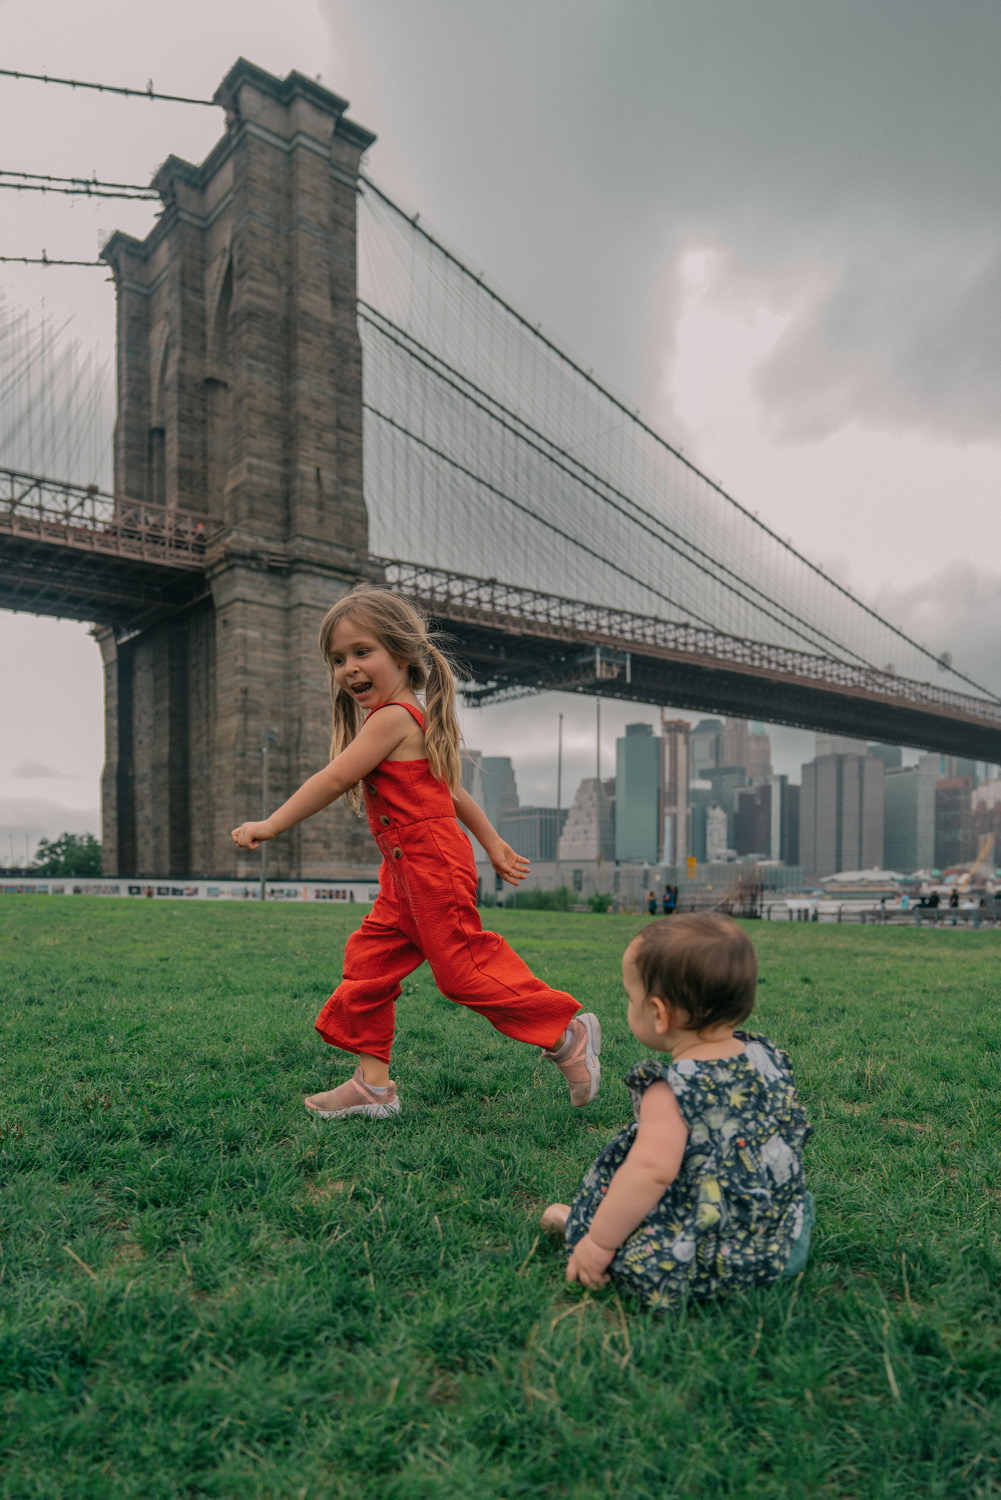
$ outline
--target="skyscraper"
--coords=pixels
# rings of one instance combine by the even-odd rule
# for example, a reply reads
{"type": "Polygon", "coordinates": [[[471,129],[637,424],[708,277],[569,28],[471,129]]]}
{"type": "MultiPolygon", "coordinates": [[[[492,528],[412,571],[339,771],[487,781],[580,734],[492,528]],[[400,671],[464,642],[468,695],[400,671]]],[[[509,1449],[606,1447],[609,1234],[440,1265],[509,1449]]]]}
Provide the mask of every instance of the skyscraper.
{"type": "Polygon", "coordinates": [[[753,786],[740,788],[736,793],[736,810],[734,816],[734,850],[741,856],[755,855],[766,860],[771,859],[772,836],[771,819],[772,788],[766,783],[759,783],[753,786]]]}
{"type": "Polygon", "coordinates": [[[562,861],[581,861],[610,860],[615,858],[614,829],[614,780],[599,781],[596,776],[581,781],[561,834],[558,847],[558,858],[562,861]]]}
{"type": "Polygon", "coordinates": [[[722,733],[719,765],[729,767],[743,767],[746,771],[751,758],[749,725],[745,720],[728,718],[725,722],[722,733]]]}
{"type": "Polygon", "coordinates": [[[972,809],[973,781],[971,777],[947,777],[937,780],[935,791],[935,866],[941,870],[953,865],[971,861],[974,856],[973,820],[972,809]]]}
{"type": "Polygon", "coordinates": [[[754,721],[749,726],[746,767],[749,780],[772,776],[772,767],[770,739],[762,723],[754,721]]]}
{"type": "Polygon", "coordinates": [[[720,755],[723,721],[714,717],[698,721],[690,733],[689,739],[690,757],[690,776],[692,780],[702,779],[705,771],[714,769],[722,763],[720,755]]]}
{"type": "Polygon", "coordinates": [[[884,791],[884,864],[888,870],[906,874],[931,869],[935,861],[935,789],[937,777],[934,770],[920,765],[886,769],[884,791]]]}
{"type": "Polygon", "coordinates": [[[532,861],[555,861],[557,853],[558,840],[567,817],[567,810],[544,807],[521,806],[499,813],[496,825],[498,834],[520,854],[532,861]]]}
{"type": "Polygon", "coordinates": [[[1001,854],[1001,780],[997,779],[981,780],[973,795],[973,832],[978,856],[982,846],[989,840],[984,856],[985,862],[993,868],[1001,854]]]}
{"type": "Polygon", "coordinates": [[[734,850],[741,855],[755,854],[765,859],[778,860],[791,865],[799,864],[799,829],[800,787],[790,784],[786,775],[772,775],[748,787],[737,789],[734,819],[734,850]]]}
{"type": "Polygon", "coordinates": [[[652,865],[659,861],[661,837],[661,746],[649,723],[626,725],[625,735],[616,740],[616,787],[615,858],[621,861],[644,861],[652,865]]]}
{"type": "Polygon", "coordinates": [[[706,860],[711,863],[725,861],[732,852],[727,842],[728,826],[728,816],[725,809],[715,802],[706,809],[706,860]]]}
{"type": "Polygon", "coordinates": [[[902,752],[899,746],[874,743],[868,746],[868,754],[881,761],[887,771],[902,767],[902,752]]]}
{"type": "Polygon", "coordinates": [[[482,751],[475,749],[462,748],[461,757],[461,776],[463,789],[482,807],[485,801],[482,762],[482,751]]]}
{"type": "Polygon", "coordinates": [[[512,762],[509,757],[481,757],[481,763],[484,811],[495,827],[501,814],[519,807],[519,797],[512,762]]]}
{"type": "Polygon", "coordinates": [[[690,816],[690,852],[700,864],[707,860],[707,815],[709,807],[716,804],[715,794],[709,782],[702,780],[691,782],[689,788],[690,816]]]}
{"type": "Polygon", "coordinates": [[[808,873],[820,877],[846,870],[881,867],[883,859],[884,769],[881,761],[867,755],[832,754],[821,756],[803,766],[800,829],[800,863],[808,873]]]}
{"type": "Polygon", "coordinates": [[[689,853],[689,746],[690,724],[685,720],[666,720],[662,711],[661,722],[663,832],[660,859],[665,865],[682,865],[689,853]]]}
{"type": "Polygon", "coordinates": [[[815,758],[819,759],[836,754],[846,754],[865,755],[869,752],[867,742],[846,736],[823,733],[818,732],[815,736],[815,758]]]}

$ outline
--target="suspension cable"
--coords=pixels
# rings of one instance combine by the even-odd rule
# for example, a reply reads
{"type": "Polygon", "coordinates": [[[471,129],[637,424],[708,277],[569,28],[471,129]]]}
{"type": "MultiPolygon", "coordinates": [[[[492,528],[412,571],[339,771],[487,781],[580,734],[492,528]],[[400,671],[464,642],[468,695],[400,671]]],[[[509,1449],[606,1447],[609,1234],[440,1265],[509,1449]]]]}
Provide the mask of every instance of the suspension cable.
{"type": "Polygon", "coordinates": [[[551,532],[630,581],[688,615],[710,630],[718,629],[713,622],[664,592],[655,585],[643,579],[606,557],[599,551],[540,515],[521,502],[411,430],[391,416],[370,403],[363,401],[363,408],[406,438],[485,490],[513,507],[542,527],[551,532]]]}
{"type": "Polygon", "coordinates": [[[93,199],[135,201],[144,201],[159,198],[158,193],[147,191],[106,191],[99,188],[82,186],[68,187],[45,183],[11,182],[0,180],[0,189],[7,189],[20,192],[31,191],[64,195],[84,196],[93,199]]]}
{"type": "Polygon", "coordinates": [[[0,168],[0,188],[80,194],[95,197],[158,199],[159,193],[147,186],[102,181],[95,178],[65,177],[0,168]],[[17,180],[8,182],[3,178],[12,178],[17,180]]]}
{"type": "Polygon", "coordinates": [[[49,258],[43,249],[42,257],[24,257],[0,255],[0,263],[9,263],[29,265],[54,266],[74,266],[97,267],[109,269],[107,262],[96,260],[77,260],[49,258]]]}
{"type": "Polygon", "coordinates": [[[153,89],[152,79],[148,83],[146,89],[142,90],[88,81],[55,77],[44,74],[37,74],[4,68],[0,68],[0,75],[21,80],[35,81],[92,90],[124,96],[203,106],[218,107],[215,100],[172,95],[158,92],[153,89]]]}
{"type": "Polygon", "coordinates": [[[670,536],[666,524],[655,517],[633,514],[639,507],[632,497],[591,471],[577,459],[446,362],[363,300],[359,300],[359,317],[445,385],[609,507],[745,603],[815,648],[818,643],[796,626],[802,626],[835,651],[850,655],[865,666],[877,671],[874,663],[778,602],[683,535],[670,536]],[[745,587],[765,602],[750,599],[743,591],[745,587]],[[780,609],[785,619],[772,612],[780,609]],[[719,575],[728,574],[733,583],[719,575]]]}
{"type": "MultiPolygon", "coordinates": [[[[888,620],[798,550],[699,468],[622,400],[614,395],[486,282],[483,276],[474,272],[419,222],[419,215],[410,214],[368,176],[360,173],[359,180],[464,276],[501,308],[523,329],[662,448],[793,557],[865,613],[941,669],[944,663],[935,653],[888,620]]],[[[1001,701],[1001,696],[992,692],[950,664],[946,670],[994,701],[1001,701]]]]}

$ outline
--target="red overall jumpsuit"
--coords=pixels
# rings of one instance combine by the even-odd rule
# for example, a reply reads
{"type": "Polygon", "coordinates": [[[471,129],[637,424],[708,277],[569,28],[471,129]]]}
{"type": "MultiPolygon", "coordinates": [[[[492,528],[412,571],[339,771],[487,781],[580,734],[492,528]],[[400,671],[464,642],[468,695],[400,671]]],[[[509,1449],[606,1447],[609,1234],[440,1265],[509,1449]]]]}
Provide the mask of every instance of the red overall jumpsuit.
{"type": "MultiPolygon", "coordinates": [[[[389,1062],[400,981],[426,960],[443,995],[484,1015],[497,1030],[517,1040],[547,1048],[554,1048],[580,1005],[569,994],[550,988],[537,978],[499,935],[482,929],[476,905],[477,879],[471,843],[458,824],[451,794],[445,783],[432,776],[426,759],[381,762],[362,782],[368,822],[383,857],[376,902],[345,946],[343,980],[320,1012],[315,1027],[328,1043],[349,1052],[366,1054],[389,1062]]],[[[409,704],[402,704],[412,715],[423,731],[423,715],[409,704]]]]}

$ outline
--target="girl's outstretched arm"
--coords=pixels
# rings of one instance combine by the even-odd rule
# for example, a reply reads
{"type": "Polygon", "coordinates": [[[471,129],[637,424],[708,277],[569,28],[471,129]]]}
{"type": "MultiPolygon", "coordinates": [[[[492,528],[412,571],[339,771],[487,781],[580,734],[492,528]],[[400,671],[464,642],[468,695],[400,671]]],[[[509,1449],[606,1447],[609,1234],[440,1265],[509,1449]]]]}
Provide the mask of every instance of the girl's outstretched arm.
{"type": "Polygon", "coordinates": [[[576,1243],[567,1265],[566,1278],[593,1290],[609,1282],[607,1269],[619,1247],[649,1214],[679,1173],[689,1133],[673,1091],[666,1082],[651,1083],[642,1097],[637,1131],[626,1159],[614,1175],[585,1235],[576,1243]]]}
{"type": "Polygon", "coordinates": [[[232,837],[237,846],[252,849],[286,831],[326,807],[367,775],[413,733],[413,720],[405,709],[392,705],[367,719],[353,742],[333,760],[310,778],[280,807],[264,821],[244,823],[232,831],[232,837]]]}
{"type": "Polygon", "coordinates": [[[530,861],[516,853],[506,842],[502,840],[485,813],[467,792],[461,790],[452,794],[457,817],[482,846],[496,873],[509,884],[516,885],[522,881],[530,870],[530,861]]]}

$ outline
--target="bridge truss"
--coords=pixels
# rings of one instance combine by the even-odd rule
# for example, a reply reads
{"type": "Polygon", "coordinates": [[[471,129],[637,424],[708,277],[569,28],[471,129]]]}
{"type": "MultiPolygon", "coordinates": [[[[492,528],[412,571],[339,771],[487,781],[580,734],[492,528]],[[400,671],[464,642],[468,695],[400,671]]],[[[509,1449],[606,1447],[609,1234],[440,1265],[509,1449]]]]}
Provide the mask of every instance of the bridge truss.
{"type": "Polygon", "coordinates": [[[418,603],[447,637],[460,671],[467,677],[466,700],[477,705],[546,690],[568,691],[761,719],[793,726],[917,746],[994,761],[1001,755],[1001,703],[818,655],[744,639],[681,622],[652,617],[412,563],[379,558],[390,586],[418,603]]]}
{"type": "Polygon", "coordinates": [[[207,595],[204,551],[217,525],[203,515],[112,496],[92,485],[80,486],[0,468],[0,607],[107,624],[133,633],[207,595]]]}

